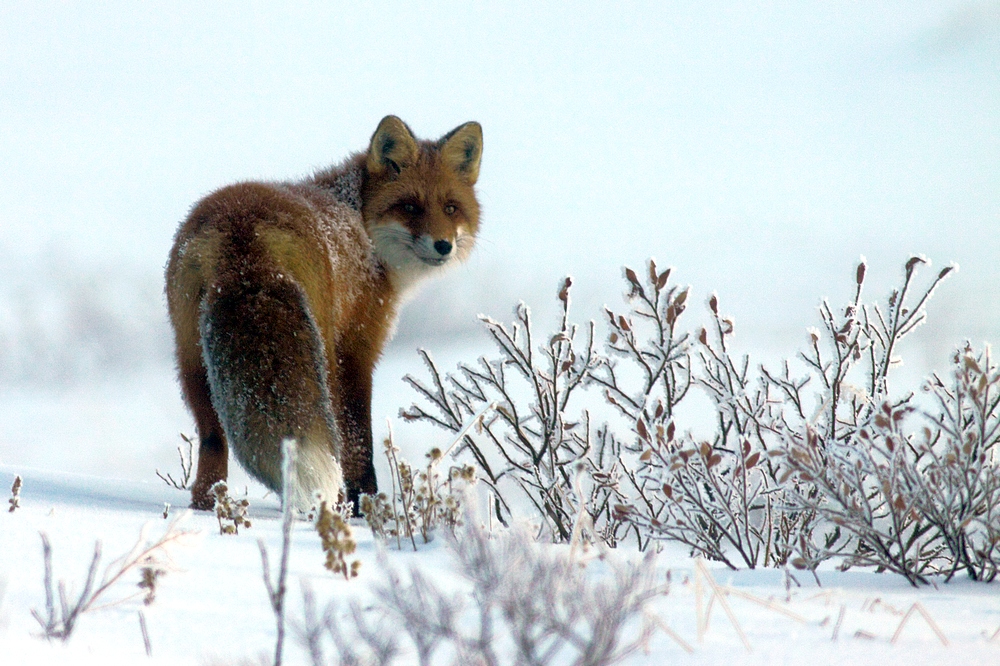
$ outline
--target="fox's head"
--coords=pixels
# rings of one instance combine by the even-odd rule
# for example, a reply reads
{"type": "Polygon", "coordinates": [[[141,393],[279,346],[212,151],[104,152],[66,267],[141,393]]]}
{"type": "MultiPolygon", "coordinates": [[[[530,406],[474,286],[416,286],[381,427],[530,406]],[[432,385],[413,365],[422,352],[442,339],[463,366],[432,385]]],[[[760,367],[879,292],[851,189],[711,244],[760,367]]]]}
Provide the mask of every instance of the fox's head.
{"type": "Polygon", "coordinates": [[[482,128],[477,122],[466,122],[437,141],[417,140],[407,125],[396,116],[387,116],[380,123],[371,140],[365,163],[366,174],[362,188],[362,214],[376,254],[399,286],[406,286],[434,269],[466,259],[473,247],[479,223],[479,206],[474,189],[478,176],[482,150],[482,128]]]}

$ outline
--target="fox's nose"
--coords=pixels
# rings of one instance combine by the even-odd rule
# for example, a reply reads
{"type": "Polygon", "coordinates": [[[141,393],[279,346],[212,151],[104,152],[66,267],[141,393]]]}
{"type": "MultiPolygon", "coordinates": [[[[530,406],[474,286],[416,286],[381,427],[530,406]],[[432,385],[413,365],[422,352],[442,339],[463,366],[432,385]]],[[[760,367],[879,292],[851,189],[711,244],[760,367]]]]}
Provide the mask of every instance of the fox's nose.
{"type": "Polygon", "coordinates": [[[444,256],[448,255],[451,251],[453,246],[451,242],[442,239],[435,241],[433,247],[440,255],[444,256]]]}

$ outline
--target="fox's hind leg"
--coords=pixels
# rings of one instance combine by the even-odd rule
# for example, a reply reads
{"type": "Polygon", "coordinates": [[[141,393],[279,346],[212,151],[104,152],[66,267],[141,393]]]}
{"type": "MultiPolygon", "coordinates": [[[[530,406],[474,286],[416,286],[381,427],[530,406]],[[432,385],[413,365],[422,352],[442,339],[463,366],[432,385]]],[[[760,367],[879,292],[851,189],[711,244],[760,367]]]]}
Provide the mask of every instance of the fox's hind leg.
{"type": "Polygon", "coordinates": [[[228,473],[228,448],[221,424],[211,402],[211,398],[205,369],[200,360],[195,367],[181,367],[180,377],[183,393],[195,419],[200,442],[196,475],[191,490],[192,497],[191,508],[208,510],[213,508],[215,500],[210,490],[216,482],[226,480],[228,473]]]}
{"type": "Polygon", "coordinates": [[[205,295],[198,266],[190,264],[197,252],[187,254],[187,263],[183,257],[173,256],[167,271],[167,299],[176,343],[178,375],[183,397],[195,421],[200,442],[196,476],[191,488],[191,508],[212,509],[215,503],[210,490],[215,483],[226,479],[228,470],[228,448],[223,429],[212,403],[200,341],[199,324],[200,305],[205,295]]]}

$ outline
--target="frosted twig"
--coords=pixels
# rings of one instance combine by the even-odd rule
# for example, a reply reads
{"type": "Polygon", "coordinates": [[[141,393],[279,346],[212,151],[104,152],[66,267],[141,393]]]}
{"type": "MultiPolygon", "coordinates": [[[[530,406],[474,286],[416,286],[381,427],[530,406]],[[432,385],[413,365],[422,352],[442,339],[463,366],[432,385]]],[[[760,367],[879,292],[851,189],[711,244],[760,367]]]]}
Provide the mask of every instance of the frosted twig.
{"type": "Polygon", "coordinates": [[[410,537],[412,547],[415,553],[417,549],[415,538],[415,530],[411,519],[410,502],[412,498],[405,487],[396,453],[397,449],[394,443],[393,432],[391,423],[387,418],[388,436],[385,447],[391,473],[395,479],[393,485],[393,508],[394,518],[397,528],[397,547],[401,548],[399,541],[399,516],[396,512],[396,485],[398,484],[400,491],[400,500],[402,504],[401,514],[405,523],[407,533],[410,537]]]}
{"type": "Polygon", "coordinates": [[[463,427],[453,439],[452,443],[446,448],[442,455],[442,458],[451,453],[454,448],[458,445],[473,426],[480,424],[488,411],[496,407],[496,402],[489,402],[463,427]]]}
{"type": "Polygon", "coordinates": [[[148,657],[152,657],[152,648],[146,621],[145,616],[142,610],[138,610],[138,617],[142,636],[146,655],[148,657]]]}
{"type": "Polygon", "coordinates": [[[747,637],[729,605],[724,592],[718,585],[708,570],[701,558],[697,558],[695,562],[696,567],[713,591],[713,598],[717,598],[720,604],[741,640],[748,653],[752,652],[752,650],[747,637]]]}
{"type": "Polygon", "coordinates": [[[890,643],[895,644],[900,636],[911,615],[918,613],[922,616],[944,646],[948,646],[949,642],[934,620],[920,602],[915,602],[906,612],[891,639],[890,643]]]}
{"type": "Polygon", "coordinates": [[[325,662],[321,639],[324,624],[317,618],[315,596],[312,588],[306,579],[300,578],[300,586],[303,599],[304,617],[304,625],[297,627],[297,634],[299,642],[303,644],[309,654],[312,666],[323,666],[325,662]]]}
{"type": "Polygon", "coordinates": [[[151,523],[144,525],[137,541],[129,552],[108,564],[98,587],[94,588],[102,550],[100,541],[96,542],[83,590],[77,600],[72,602],[67,598],[65,581],[58,582],[59,610],[57,615],[52,586],[53,580],[51,558],[51,545],[46,534],[41,532],[45,570],[44,583],[46,596],[45,617],[32,608],[31,614],[41,626],[47,639],[57,638],[66,642],[70,636],[80,615],[86,612],[105,608],[123,603],[143,594],[139,593],[96,606],[97,601],[127,573],[138,567],[166,568],[169,563],[168,546],[190,536],[190,532],[180,530],[179,526],[192,512],[187,511],[171,522],[164,534],[157,541],[149,543],[146,536],[151,523]]]}
{"type": "Polygon", "coordinates": [[[710,623],[715,603],[716,595],[713,593],[708,595],[708,600],[705,611],[704,618],[704,632],[707,633],[710,628],[710,623]]]}
{"type": "Polygon", "coordinates": [[[697,570],[694,576],[694,585],[695,605],[696,617],[697,639],[699,643],[703,642],[704,635],[707,629],[707,618],[703,614],[703,589],[701,577],[697,570]]]}
{"type": "Polygon", "coordinates": [[[193,467],[193,440],[189,437],[181,433],[181,437],[187,445],[187,455],[179,444],[177,448],[180,461],[181,471],[181,481],[176,481],[169,472],[165,475],[161,474],[158,469],[155,471],[156,475],[168,485],[177,489],[184,490],[190,489],[190,479],[193,467]]]}
{"type": "Polygon", "coordinates": [[[593,522],[586,510],[586,499],[583,492],[582,482],[585,471],[585,467],[582,463],[578,463],[573,485],[573,488],[577,494],[578,504],[577,514],[572,527],[570,542],[570,560],[575,559],[576,552],[583,547],[583,529],[588,528],[593,534],[593,522]]]}
{"type": "Polygon", "coordinates": [[[730,586],[719,586],[724,594],[730,594],[764,607],[783,615],[803,624],[807,624],[808,620],[802,616],[776,604],[773,601],[761,598],[739,590],[735,589],[730,586]]]}
{"type": "Polygon", "coordinates": [[[650,619],[666,634],[688,653],[693,654],[695,650],[690,644],[683,640],[683,638],[678,634],[661,618],[654,612],[647,611],[646,616],[650,619]]]}
{"type": "Polygon", "coordinates": [[[274,666],[281,666],[285,629],[285,603],[288,562],[290,550],[292,521],[294,516],[294,509],[292,505],[292,472],[297,454],[296,440],[287,438],[282,441],[282,551],[276,587],[272,582],[267,549],[263,539],[257,539],[261,557],[264,582],[276,621],[277,632],[275,649],[274,666]]]}
{"type": "Polygon", "coordinates": [[[846,605],[842,604],[839,611],[837,620],[834,627],[832,636],[831,641],[835,642],[838,638],[839,632],[843,622],[846,612],[846,605]]]}

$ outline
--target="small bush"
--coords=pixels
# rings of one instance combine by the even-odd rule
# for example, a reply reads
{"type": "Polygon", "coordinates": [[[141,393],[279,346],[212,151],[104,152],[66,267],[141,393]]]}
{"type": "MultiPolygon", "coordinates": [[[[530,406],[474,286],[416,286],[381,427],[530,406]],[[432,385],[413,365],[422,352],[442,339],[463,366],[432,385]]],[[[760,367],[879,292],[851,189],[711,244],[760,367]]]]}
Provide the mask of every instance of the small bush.
{"type": "Polygon", "coordinates": [[[193,467],[193,456],[194,442],[192,438],[182,433],[180,435],[186,447],[186,452],[180,444],[177,448],[181,470],[179,476],[179,480],[174,479],[171,473],[161,474],[158,469],[155,471],[157,476],[169,486],[182,490],[190,490],[191,478],[193,467]]]}
{"type": "Polygon", "coordinates": [[[596,322],[582,327],[569,321],[571,279],[566,279],[557,295],[562,305],[561,325],[551,336],[538,336],[523,302],[511,326],[482,318],[500,354],[443,375],[424,351],[431,383],[404,378],[431,407],[412,405],[402,416],[462,433],[454,455],[474,465],[493,495],[497,517],[507,524],[518,496],[545,539],[567,542],[585,525],[593,537],[612,546],[630,542],[643,550],[656,540],[680,541],[697,553],[732,567],[793,566],[814,571],[824,559],[837,558],[843,567],[862,565],[895,572],[917,585],[940,573],[949,579],[961,570],[975,580],[994,580],[1000,560],[1000,474],[996,444],[1000,431],[1000,378],[988,352],[965,346],[956,353],[950,377],[933,376],[924,387],[932,404],[922,408],[913,395],[893,396],[888,386],[901,341],[923,322],[932,293],[954,268],[946,266],[920,288],[916,277],[924,259],[915,256],[905,264],[902,283],[883,300],[864,301],[865,262],[854,271],[854,298],[842,309],[820,304],[821,328],[809,330],[809,347],[775,368],[756,367],[732,350],[733,320],[721,313],[718,296],[708,298],[709,326],[692,335],[680,327],[690,291],[670,284],[670,269],[661,272],[651,260],[645,277],[625,268],[627,311],[605,310],[606,337],[602,346],[595,343],[596,322]],[[705,440],[677,430],[674,414],[694,386],[707,393],[715,406],[715,433],[705,440]],[[462,428],[467,418],[486,407],[492,410],[479,432],[462,428]],[[606,424],[591,424],[597,401],[606,403],[616,417],[606,424]]]}
{"type": "Polygon", "coordinates": [[[398,456],[399,449],[395,446],[391,434],[384,442],[384,451],[389,464],[391,479],[391,497],[383,492],[375,496],[362,495],[360,501],[361,513],[375,536],[384,540],[393,539],[399,549],[404,539],[409,540],[413,550],[417,549],[416,535],[420,535],[423,543],[429,543],[434,532],[440,525],[452,530],[461,522],[462,501],[466,491],[476,483],[475,469],[471,465],[451,466],[443,476],[439,467],[445,456],[438,448],[432,449],[427,455],[428,462],[424,469],[416,469],[398,456]]]}
{"type": "Polygon", "coordinates": [[[566,279],[558,293],[562,309],[560,329],[537,346],[529,309],[522,303],[517,307],[515,323],[510,327],[487,317],[481,318],[501,355],[495,359],[480,358],[477,365],[460,364],[458,373],[443,378],[427,352],[421,353],[431,373],[433,388],[408,375],[404,379],[435,408],[431,413],[416,404],[400,413],[406,420],[431,422],[461,436],[453,456],[465,456],[477,469],[482,480],[492,493],[497,518],[506,525],[511,522],[513,493],[530,505],[546,539],[568,543],[582,506],[591,523],[613,543],[618,537],[620,522],[611,512],[619,466],[619,443],[606,431],[592,431],[589,412],[572,412],[571,401],[583,392],[586,380],[601,361],[594,351],[594,323],[588,327],[587,342],[579,342],[579,327],[569,320],[571,279],[566,279]],[[586,496],[576,485],[578,465],[587,466],[591,479],[601,479],[586,496]],[[489,407],[489,412],[477,434],[462,428],[466,419],[489,407]]]}
{"type": "MultiPolygon", "coordinates": [[[[145,590],[144,599],[146,604],[152,603],[155,593],[155,581],[171,568],[169,549],[189,538],[190,532],[180,529],[180,525],[191,513],[187,512],[170,523],[163,535],[155,541],[148,540],[145,526],[136,543],[130,551],[106,566],[103,576],[98,581],[97,574],[100,563],[102,549],[100,541],[96,542],[82,591],[75,600],[69,598],[65,582],[60,580],[58,584],[58,606],[53,588],[52,549],[47,535],[42,533],[44,568],[44,585],[46,601],[44,614],[34,609],[30,612],[41,627],[45,638],[68,641],[81,615],[96,608],[95,603],[102,598],[128,573],[137,569],[141,572],[140,588],[145,590]]],[[[101,608],[125,602],[137,595],[132,595],[102,604],[101,608]]]]}

